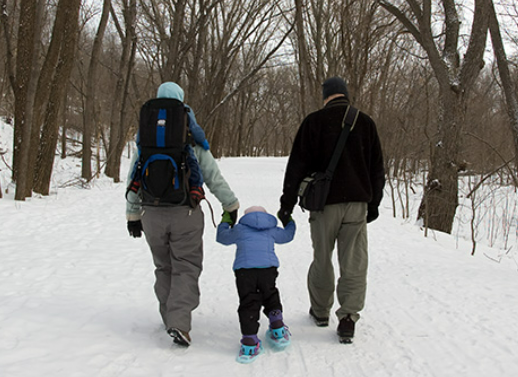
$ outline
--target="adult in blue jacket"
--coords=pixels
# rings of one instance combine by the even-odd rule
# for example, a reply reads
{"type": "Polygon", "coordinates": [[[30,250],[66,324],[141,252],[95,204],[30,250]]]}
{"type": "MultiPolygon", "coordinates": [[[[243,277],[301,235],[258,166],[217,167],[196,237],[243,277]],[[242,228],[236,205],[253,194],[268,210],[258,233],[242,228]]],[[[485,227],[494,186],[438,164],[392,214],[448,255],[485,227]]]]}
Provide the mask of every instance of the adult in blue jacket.
{"type": "Polygon", "coordinates": [[[237,244],[237,248],[233,266],[240,303],[238,310],[239,319],[242,335],[240,357],[254,357],[258,355],[261,347],[261,343],[257,336],[259,325],[260,309],[264,307],[263,311],[270,321],[268,336],[273,337],[275,342],[280,340],[283,344],[289,343],[289,333],[286,329],[283,321],[281,300],[276,284],[278,273],[279,261],[275,253],[275,244],[287,243],[293,240],[296,228],[294,221],[290,220],[283,229],[277,226],[277,218],[267,212],[263,207],[255,206],[247,209],[244,215],[235,226],[231,227],[232,223],[229,216],[224,215],[222,220],[217,229],[217,242],[227,245],[237,244]]]}

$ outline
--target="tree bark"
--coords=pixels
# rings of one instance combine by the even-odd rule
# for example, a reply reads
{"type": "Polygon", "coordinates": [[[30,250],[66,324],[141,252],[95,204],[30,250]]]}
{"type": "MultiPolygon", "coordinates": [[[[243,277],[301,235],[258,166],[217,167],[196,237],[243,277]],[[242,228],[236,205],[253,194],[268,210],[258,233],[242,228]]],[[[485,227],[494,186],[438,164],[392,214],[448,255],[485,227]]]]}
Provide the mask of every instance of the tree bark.
{"type": "Polygon", "coordinates": [[[398,20],[423,48],[427,54],[429,61],[439,85],[438,129],[433,143],[427,182],[419,210],[418,219],[422,219],[426,227],[451,234],[458,201],[458,159],[460,140],[466,114],[466,100],[483,65],[483,55],[487,37],[489,19],[486,0],[475,0],[475,11],[468,48],[462,60],[459,55],[459,20],[454,0],[441,0],[444,11],[444,40],[442,46],[435,39],[432,28],[432,0],[425,0],[421,3],[416,0],[405,0],[409,7],[406,11],[387,1],[380,0],[380,5],[395,16],[398,20]],[[413,19],[408,18],[407,14],[413,14],[413,19]]]}
{"type": "Polygon", "coordinates": [[[31,183],[28,179],[27,173],[31,170],[29,163],[29,154],[31,149],[30,140],[31,129],[33,121],[32,112],[32,108],[35,97],[36,68],[35,67],[38,31],[39,22],[38,19],[39,14],[38,9],[41,3],[31,0],[23,0],[21,4],[18,35],[15,84],[14,90],[15,98],[15,120],[14,137],[13,160],[13,180],[17,182],[15,196],[15,200],[25,200],[25,196],[30,196],[31,188],[31,183]]]}
{"type": "Polygon", "coordinates": [[[135,26],[137,10],[136,5],[136,0],[131,0],[124,9],[125,27],[125,35],[121,35],[122,45],[123,49],[119,66],[117,84],[113,96],[113,100],[110,119],[110,132],[109,147],[105,172],[106,175],[114,179],[115,182],[120,182],[120,166],[121,156],[126,140],[125,140],[129,126],[123,122],[125,118],[124,116],[128,85],[133,65],[134,51],[136,41],[135,26]]]}
{"type": "Polygon", "coordinates": [[[458,203],[458,167],[456,162],[458,158],[461,126],[465,115],[463,110],[465,106],[464,95],[450,91],[440,95],[439,106],[439,129],[436,141],[432,149],[431,163],[424,195],[419,210],[419,215],[427,227],[447,233],[451,233],[453,221],[458,203]]]}
{"type": "Polygon", "coordinates": [[[115,183],[120,181],[120,168],[122,155],[128,140],[128,130],[129,132],[131,122],[130,115],[135,113],[129,110],[131,105],[130,100],[129,85],[133,72],[133,68],[136,51],[136,41],[134,38],[131,48],[131,52],[129,64],[127,68],[124,90],[122,94],[123,101],[122,102],[119,124],[120,131],[119,132],[120,137],[117,143],[114,158],[114,163],[117,169],[114,178],[115,183]]]}
{"type": "Polygon", "coordinates": [[[501,35],[499,22],[495,10],[493,0],[487,0],[490,14],[490,21],[489,25],[492,44],[494,53],[497,63],[499,74],[507,104],[507,111],[514,140],[515,156],[515,168],[518,169],[518,100],[515,85],[509,69],[509,61],[508,61],[501,35]]]}
{"type": "Polygon", "coordinates": [[[10,36],[11,33],[10,26],[12,23],[7,8],[7,0],[0,0],[0,21],[2,25],[2,30],[5,43],[6,57],[6,67],[8,79],[14,93],[16,85],[15,72],[15,64],[14,53],[10,36]]]}
{"type": "Polygon", "coordinates": [[[300,83],[299,96],[300,94],[300,113],[303,118],[307,113],[308,92],[309,84],[308,86],[310,69],[309,56],[307,49],[307,44],[304,31],[305,27],[303,15],[304,5],[302,0],[295,0],[295,28],[297,37],[298,59],[300,83]]]}
{"type": "Polygon", "coordinates": [[[53,80],[55,79],[56,69],[62,48],[64,35],[63,31],[67,22],[66,18],[67,16],[65,2],[60,1],[57,6],[56,15],[52,31],[52,37],[39,75],[33,109],[34,119],[31,131],[30,144],[31,145],[28,164],[27,179],[29,183],[26,194],[28,197],[35,185],[35,175],[37,168],[37,161],[41,143],[42,129],[45,120],[47,108],[51,99],[50,94],[53,80]]]}
{"type": "Polygon", "coordinates": [[[59,117],[63,107],[63,99],[67,91],[70,76],[74,63],[74,59],[78,34],[78,19],[81,0],[59,0],[57,13],[61,13],[65,20],[63,24],[62,28],[54,29],[53,36],[55,36],[54,32],[62,35],[59,53],[58,63],[50,86],[49,99],[46,110],[39,151],[36,163],[36,167],[34,179],[34,191],[43,195],[48,195],[50,190],[50,183],[59,131],[59,117]]]}
{"type": "Polygon", "coordinates": [[[85,93],[84,123],[83,138],[82,169],[81,177],[89,181],[92,177],[92,139],[95,133],[96,125],[97,122],[95,108],[98,71],[100,63],[99,59],[102,49],[102,44],[104,35],[109,18],[111,0],[104,0],[101,17],[96,35],[94,39],[90,61],[87,75],[85,93]]]}

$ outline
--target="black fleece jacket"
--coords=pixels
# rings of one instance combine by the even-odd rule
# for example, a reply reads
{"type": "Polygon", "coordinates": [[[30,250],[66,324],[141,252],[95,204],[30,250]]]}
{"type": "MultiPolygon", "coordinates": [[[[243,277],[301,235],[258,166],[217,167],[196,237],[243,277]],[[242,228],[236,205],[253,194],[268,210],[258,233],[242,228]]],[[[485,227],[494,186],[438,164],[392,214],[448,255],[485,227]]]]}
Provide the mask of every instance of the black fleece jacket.
{"type": "MultiPolygon", "coordinates": [[[[347,140],[345,147],[334,174],[326,204],[333,204],[345,202],[365,202],[369,204],[369,208],[377,208],[381,202],[385,180],[382,151],[375,123],[370,117],[360,111],[357,121],[347,140]]],[[[316,171],[325,171],[330,160],[341,132],[342,121],[349,102],[345,97],[340,97],[331,101],[322,109],[308,115],[301,124],[295,139],[286,169],[280,207],[291,212],[296,204],[298,188],[303,178],[316,171]]]]}

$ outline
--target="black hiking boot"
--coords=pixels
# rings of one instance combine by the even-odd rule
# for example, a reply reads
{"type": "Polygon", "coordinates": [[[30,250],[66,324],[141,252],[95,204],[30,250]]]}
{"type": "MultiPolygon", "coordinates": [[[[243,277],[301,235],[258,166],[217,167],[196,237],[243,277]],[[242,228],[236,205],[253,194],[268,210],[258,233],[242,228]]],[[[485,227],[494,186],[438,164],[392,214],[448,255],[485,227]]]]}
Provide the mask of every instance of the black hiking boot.
{"type": "Polygon", "coordinates": [[[311,318],[318,327],[327,327],[329,324],[329,317],[317,317],[312,308],[310,308],[309,314],[311,318]]]}
{"type": "Polygon", "coordinates": [[[173,342],[181,346],[187,347],[190,346],[191,340],[189,333],[175,328],[172,328],[167,331],[169,335],[173,338],[173,342]]]}
{"type": "Polygon", "coordinates": [[[341,319],[338,326],[337,330],[337,334],[339,338],[340,343],[349,344],[347,343],[352,343],[352,338],[354,337],[355,327],[355,323],[350,316],[351,315],[347,315],[347,316],[341,319]]]}

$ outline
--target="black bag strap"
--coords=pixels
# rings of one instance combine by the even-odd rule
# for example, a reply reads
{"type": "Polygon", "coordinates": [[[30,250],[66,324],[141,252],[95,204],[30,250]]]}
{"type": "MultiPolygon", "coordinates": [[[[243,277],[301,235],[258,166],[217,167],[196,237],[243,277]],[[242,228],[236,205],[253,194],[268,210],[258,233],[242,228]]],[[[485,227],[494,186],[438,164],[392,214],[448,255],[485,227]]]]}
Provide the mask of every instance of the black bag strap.
{"type": "Polygon", "coordinates": [[[356,123],[358,117],[359,111],[355,108],[349,105],[346,110],[344,116],[342,123],[342,130],[338,141],[334,151],[333,155],[329,164],[326,171],[326,177],[331,180],[346,143],[348,137],[350,132],[354,127],[356,123]]]}

